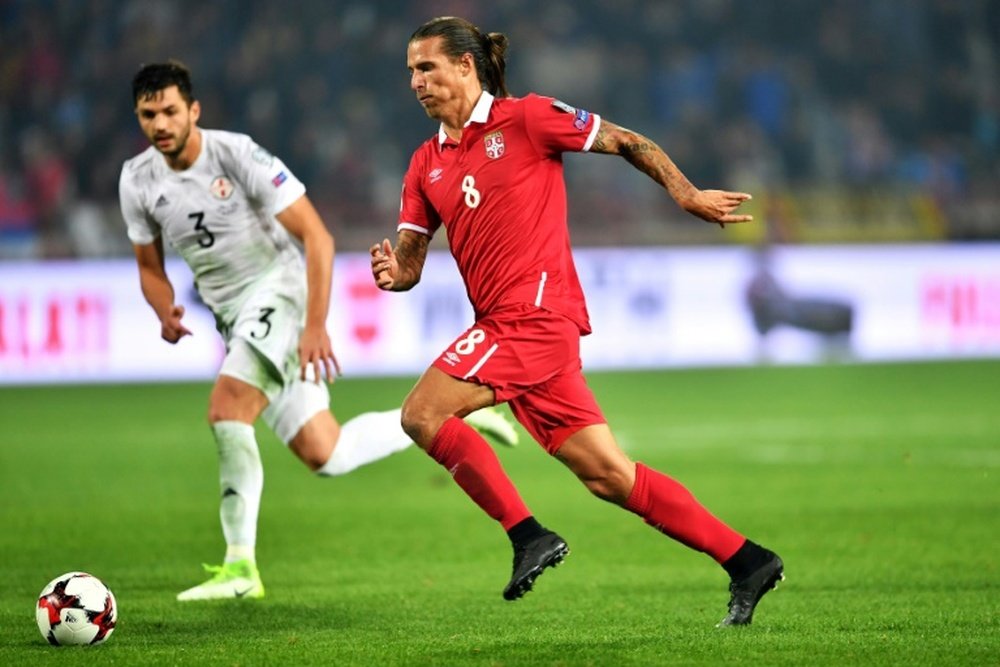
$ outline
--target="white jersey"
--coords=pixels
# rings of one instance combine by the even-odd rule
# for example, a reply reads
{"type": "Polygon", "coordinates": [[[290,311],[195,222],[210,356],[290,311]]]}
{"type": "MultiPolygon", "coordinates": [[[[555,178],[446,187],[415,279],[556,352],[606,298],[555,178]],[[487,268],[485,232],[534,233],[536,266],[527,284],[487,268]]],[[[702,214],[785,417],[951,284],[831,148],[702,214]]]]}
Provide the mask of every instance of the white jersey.
{"type": "Polygon", "coordinates": [[[265,276],[286,284],[293,292],[306,293],[304,258],[288,232],[274,217],[306,192],[304,186],[279,159],[260,147],[247,135],[223,131],[202,129],[202,152],[188,170],[173,171],[154,146],[124,163],[119,184],[120,204],[130,240],[137,245],[151,244],[161,234],[191,267],[199,294],[221,323],[231,323],[252,285],[265,276]]]}

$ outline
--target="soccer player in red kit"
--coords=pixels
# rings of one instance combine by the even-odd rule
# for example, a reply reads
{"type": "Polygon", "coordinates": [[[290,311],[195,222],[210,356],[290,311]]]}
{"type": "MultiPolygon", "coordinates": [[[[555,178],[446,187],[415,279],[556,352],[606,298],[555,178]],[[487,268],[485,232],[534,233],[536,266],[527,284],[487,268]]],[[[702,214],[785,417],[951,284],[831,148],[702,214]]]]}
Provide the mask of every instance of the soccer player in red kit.
{"type": "Polygon", "coordinates": [[[535,520],[487,442],[460,419],[475,409],[507,401],[519,422],[551,454],[564,463],[594,495],[632,511],[663,533],[714,558],[731,578],[729,610],[720,625],[749,625],[759,599],[783,578],[783,563],[775,553],[754,543],[712,515],[678,481],[628,458],[620,449],[582,374],[579,341],[591,330],[584,297],[571,254],[561,153],[583,151],[620,155],[661,185],[685,210],[711,223],[749,222],[751,216],[732,213],[748,194],[695,188],[659,147],[647,138],[554,99],[532,94],[521,98],[509,97],[504,80],[507,37],[498,33],[484,34],[463,18],[445,17],[431,20],[413,33],[406,53],[412,88],[428,116],[441,122],[438,134],[416,150],[404,179],[396,247],[387,239],[371,247],[373,277],[382,290],[410,290],[419,281],[431,236],[443,225],[475,312],[476,322],[456,339],[424,373],[403,403],[402,424],[408,435],[449,472],[467,495],[506,530],[514,549],[513,573],[502,596],[515,601],[531,589],[536,578],[570,553],[565,540],[535,520]]]}

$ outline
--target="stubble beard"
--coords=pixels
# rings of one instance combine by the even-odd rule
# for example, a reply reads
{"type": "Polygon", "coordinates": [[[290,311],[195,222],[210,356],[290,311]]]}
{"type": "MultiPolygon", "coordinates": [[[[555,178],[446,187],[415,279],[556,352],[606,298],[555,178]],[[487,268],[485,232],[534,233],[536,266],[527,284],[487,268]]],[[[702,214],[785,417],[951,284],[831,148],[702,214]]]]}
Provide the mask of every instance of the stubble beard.
{"type": "Polygon", "coordinates": [[[166,157],[171,160],[176,160],[183,152],[189,139],[191,129],[189,124],[181,135],[180,133],[176,138],[175,147],[171,150],[164,150],[159,148],[155,142],[156,140],[154,136],[154,146],[166,157]]]}

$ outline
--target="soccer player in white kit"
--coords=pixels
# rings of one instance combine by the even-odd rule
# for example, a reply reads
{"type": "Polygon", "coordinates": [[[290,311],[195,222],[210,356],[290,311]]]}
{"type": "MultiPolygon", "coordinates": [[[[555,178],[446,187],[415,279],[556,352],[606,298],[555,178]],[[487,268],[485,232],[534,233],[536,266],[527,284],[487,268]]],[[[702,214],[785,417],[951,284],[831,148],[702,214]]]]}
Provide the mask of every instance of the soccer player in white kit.
{"type": "MultiPolygon", "coordinates": [[[[330,411],[327,385],[340,372],[326,327],[335,244],[300,182],[286,165],[243,134],[199,128],[200,104],[193,98],[190,71],[177,60],[143,66],[131,82],[138,123],[152,146],[123,164],[119,187],[121,209],[136,256],[143,295],[161,322],[161,336],[172,344],[191,333],[183,324],[184,307],[175,303],[173,288],[164,266],[164,237],[191,268],[201,298],[213,314],[228,349],[209,399],[208,419],[219,451],[221,496],[220,516],[227,549],[222,566],[206,566],[213,577],[177,595],[179,600],[264,597],[264,589],[255,560],[256,528],[264,477],[253,426],[259,416],[310,469],[323,476],[339,475],[411,445],[411,439],[401,430],[399,410],[364,413],[340,425],[330,411]]],[[[469,424],[511,446],[518,434],[500,414],[489,409],[468,415],[469,424]]]]}

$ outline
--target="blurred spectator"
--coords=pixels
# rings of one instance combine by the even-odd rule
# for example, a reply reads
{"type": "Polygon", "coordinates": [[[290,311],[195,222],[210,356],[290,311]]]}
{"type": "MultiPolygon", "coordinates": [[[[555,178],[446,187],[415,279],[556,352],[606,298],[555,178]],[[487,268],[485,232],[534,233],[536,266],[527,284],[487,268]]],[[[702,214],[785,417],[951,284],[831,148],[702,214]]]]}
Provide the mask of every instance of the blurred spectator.
{"type": "Polygon", "coordinates": [[[23,180],[6,168],[0,155],[0,260],[37,258],[40,254],[40,237],[34,212],[24,192],[23,180]]]}
{"type": "Polygon", "coordinates": [[[43,253],[47,256],[59,256],[68,254],[69,249],[65,246],[67,239],[65,232],[65,216],[70,206],[74,191],[72,180],[71,166],[63,155],[57,151],[50,136],[40,127],[30,127],[22,136],[21,155],[29,204],[36,218],[41,236],[43,253]]]}
{"type": "MultiPolygon", "coordinates": [[[[258,0],[0,0],[0,256],[99,254],[120,251],[111,239],[91,239],[102,230],[121,231],[114,205],[121,162],[144,145],[131,116],[128,82],[141,63],[179,57],[200,73],[194,89],[209,111],[201,124],[251,133],[264,147],[287,157],[338,234],[339,248],[360,250],[392,225],[406,156],[435,130],[427,120],[399,110],[411,108],[402,44],[415,27],[434,15],[457,14],[510,37],[508,80],[515,94],[540,89],[627,126],[641,126],[681,164],[694,181],[793,198],[818,189],[843,198],[877,189],[881,197],[930,196],[949,220],[954,238],[1000,238],[996,183],[1000,178],[1000,3],[995,0],[760,0],[749,5],[733,0],[684,0],[668,3],[639,0],[498,0],[490,4],[458,0],[401,3],[391,0],[297,3],[294,17],[280,4],[258,0]]],[[[669,221],[683,217],[640,177],[588,160],[567,170],[567,186],[573,190],[572,226],[578,244],[712,242],[734,237],[669,221]]],[[[880,224],[877,216],[844,224],[880,224]]]]}

